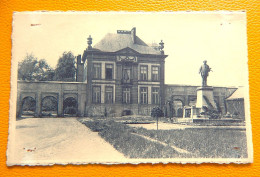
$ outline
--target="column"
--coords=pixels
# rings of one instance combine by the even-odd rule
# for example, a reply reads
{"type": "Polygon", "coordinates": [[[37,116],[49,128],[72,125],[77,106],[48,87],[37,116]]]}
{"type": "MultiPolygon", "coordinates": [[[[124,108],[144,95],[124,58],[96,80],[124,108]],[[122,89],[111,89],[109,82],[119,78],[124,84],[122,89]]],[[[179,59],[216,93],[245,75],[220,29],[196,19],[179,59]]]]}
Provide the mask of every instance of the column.
{"type": "Polygon", "coordinates": [[[63,117],[64,116],[63,113],[63,95],[64,89],[63,91],[63,86],[64,85],[60,84],[60,91],[58,95],[58,117],[63,117]]]}
{"type": "Polygon", "coordinates": [[[36,104],[35,117],[41,117],[41,101],[42,97],[41,99],[41,93],[39,92],[37,92],[35,100],[36,100],[36,104]]]}

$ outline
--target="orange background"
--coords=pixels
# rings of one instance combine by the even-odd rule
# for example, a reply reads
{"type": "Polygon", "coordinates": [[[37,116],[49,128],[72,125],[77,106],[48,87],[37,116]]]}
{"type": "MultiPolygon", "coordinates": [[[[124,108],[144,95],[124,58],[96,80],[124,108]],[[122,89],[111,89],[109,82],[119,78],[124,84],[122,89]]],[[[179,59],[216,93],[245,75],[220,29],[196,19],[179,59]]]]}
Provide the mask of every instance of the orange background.
{"type": "Polygon", "coordinates": [[[93,176],[260,176],[260,149],[259,124],[260,126],[259,95],[260,87],[258,84],[260,80],[260,50],[259,46],[260,40],[260,18],[260,4],[258,0],[185,0],[178,1],[174,0],[168,1],[159,0],[155,1],[147,0],[144,1],[138,0],[92,1],[79,1],[75,2],[72,0],[53,1],[49,0],[0,0],[0,69],[0,84],[1,82],[0,93],[1,97],[0,102],[0,108],[1,112],[0,121],[0,176],[93,176]],[[152,164],[130,165],[68,165],[66,166],[58,165],[43,167],[20,167],[22,166],[8,167],[5,165],[6,159],[6,148],[8,136],[8,119],[9,105],[10,83],[11,49],[11,45],[12,15],[13,11],[34,11],[37,10],[57,10],[66,11],[70,10],[87,11],[117,11],[121,10],[128,11],[161,11],[170,10],[174,11],[195,10],[247,10],[248,36],[249,75],[250,89],[251,117],[253,133],[254,153],[254,164],[238,165],[233,164],[225,165],[209,164],[193,165],[168,164],[166,165],[162,164],[150,165],[152,164]]]}

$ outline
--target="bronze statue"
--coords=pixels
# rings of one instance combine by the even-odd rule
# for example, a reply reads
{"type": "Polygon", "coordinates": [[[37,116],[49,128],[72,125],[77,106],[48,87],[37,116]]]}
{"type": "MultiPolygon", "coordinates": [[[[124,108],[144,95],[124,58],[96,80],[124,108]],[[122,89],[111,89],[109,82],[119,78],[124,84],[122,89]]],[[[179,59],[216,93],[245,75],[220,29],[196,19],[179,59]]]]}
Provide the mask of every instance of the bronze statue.
{"type": "Polygon", "coordinates": [[[210,67],[207,65],[207,61],[205,60],[202,62],[204,63],[200,68],[199,74],[200,72],[202,79],[202,86],[207,86],[207,80],[208,74],[211,70],[212,71],[210,67]]]}

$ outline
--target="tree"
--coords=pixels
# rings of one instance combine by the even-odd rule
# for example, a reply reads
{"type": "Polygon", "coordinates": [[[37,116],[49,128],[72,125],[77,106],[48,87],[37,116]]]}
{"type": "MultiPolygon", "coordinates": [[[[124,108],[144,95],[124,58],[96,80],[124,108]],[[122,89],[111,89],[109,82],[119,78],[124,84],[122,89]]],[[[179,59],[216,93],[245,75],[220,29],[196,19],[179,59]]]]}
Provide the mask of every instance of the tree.
{"type": "Polygon", "coordinates": [[[156,118],[157,120],[157,131],[158,129],[158,119],[159,117],[163,117],[164,115],[162,109],[159,107],[154,107],[151,112],[151,116],[156,118]]]}
{"type": "Polygon", "coordinates": [[[59,59],[57,66],[55,70],[55,80],[60,81],[75,81],[76,68],[75,64],[75,58],[72,52],[64,52],[62,56],[59,59]]]}
{"type": "Polygon", "coordinates": [[[31,54],[27,54],[23,61],[18,63],[18,78],[19,80],[36,81],[46,81],[53,80],[54,75],[54,71],[48,64],[44,59],[39,60],[34,56],[31,54]]]}

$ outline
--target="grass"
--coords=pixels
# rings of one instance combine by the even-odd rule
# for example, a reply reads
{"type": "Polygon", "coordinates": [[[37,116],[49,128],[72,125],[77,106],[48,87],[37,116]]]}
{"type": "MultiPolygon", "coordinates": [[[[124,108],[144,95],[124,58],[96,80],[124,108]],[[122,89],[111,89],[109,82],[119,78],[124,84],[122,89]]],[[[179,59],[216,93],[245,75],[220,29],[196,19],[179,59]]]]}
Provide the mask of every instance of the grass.
{"type": "Polygon", "coordinates": [[[196,129],[196,128],[180,130],[149,130],[142,128],[134,128],[124,124],[110,120],[101,120],[90,121],[79,120],[93,131],[99,132],[99,135],[112,145],[116,149],[127,157],[132,158],[208,158],[247,158],[246,136],[245,131],[225,129],[196,129]],[[151,141],[133,134],[134,133],[146,136],[168,144],[167,146],[151,141]],[[174,146],[191,152],[191,154],[182,154],[177,152],[169,146],[174,146]]]}
{"type": "Polygon", "coordinates": [[[99,132],[99,135],[112,145],[112,146],[127,157],[132,158],[169,158],[178,157],[179,153],[169,146],[165,146],[155,142],[152,142],[148,140],[133,134],[131,133],[135,133],[135,129],[123,124],[113,121],[100,120],[96,121],[80,121],[93,131],[99,132]]]}
{"type": "Polygon", "coordinates": [[[174,130],[158,130],[158,132],[155,130],[147,130],[143,128],[138,128],[137,133],[153,138],[158,138],[158,140],[166,143],[170,145],[173,145],[186,150],[192,153],[192,157],[209,158],[247,158],[247,149],[246,136],[245,131],[234,130],[216,129],[196,129],[174,130]]]}

